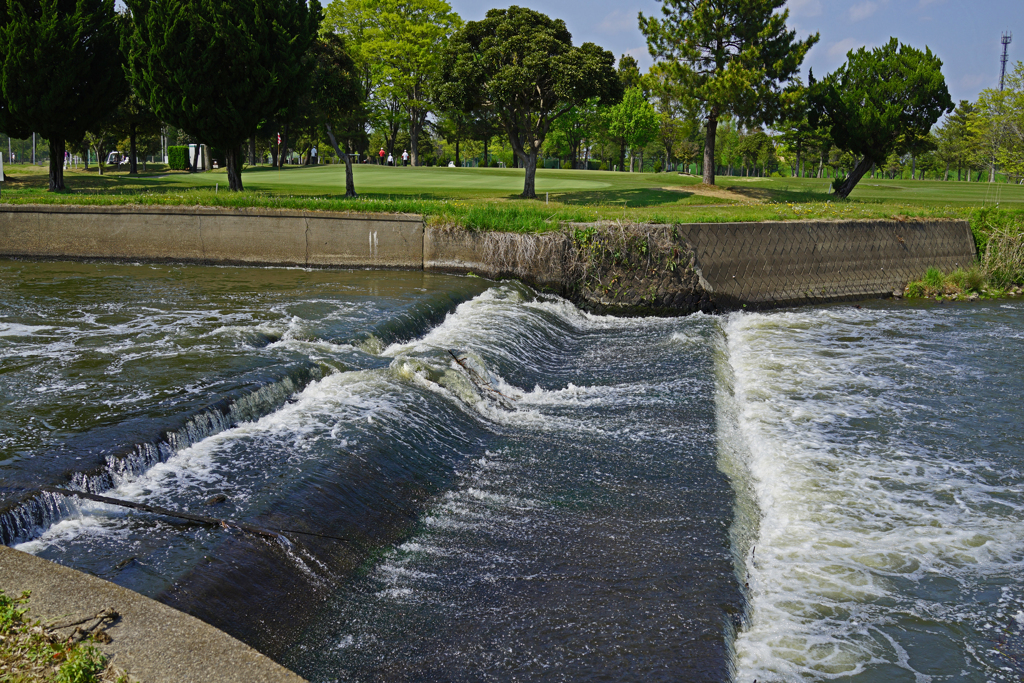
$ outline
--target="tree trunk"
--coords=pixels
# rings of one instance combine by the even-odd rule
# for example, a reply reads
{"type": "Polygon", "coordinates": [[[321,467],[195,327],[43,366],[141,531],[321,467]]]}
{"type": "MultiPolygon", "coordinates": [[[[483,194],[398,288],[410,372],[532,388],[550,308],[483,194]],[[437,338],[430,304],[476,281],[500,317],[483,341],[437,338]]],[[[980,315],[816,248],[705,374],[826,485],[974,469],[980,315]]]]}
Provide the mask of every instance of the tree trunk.
{"type": "Polygon", "coordinates": [[[455,146],[455,163],[456,167],[461,167],[460,144],[460,140],[456,137],[455,146]]]}
{"type": "Polygon", "coordinates": [[[256,165],[256,136],[252,135],[249,140],[248,146],[249,160],[248,162],[250,166],[255,167],[256,165]]]}
{"type": "Polygon", "coordinates": [[[275,169],[278,165],[278,148],[275,144],[271,144],[270,148],[271,160],[271,167],[275,169]]]}
{"type": "Polygon", "coordinates": [[[238,192],[243,190],[241,174],[241,168],[243,156],[242,147],[240,144],[228,148],[225,152],[225,157],[228,181],[229,185],[229,190],[233,192],[238,192]]]}
{"type": "Polygon", "coordinates": [[[619,161],[618,168],[620,172],[625,172],[625,162],[626,146],[625,139],[623,136],[620,140],[620,148],[619,161]]]}
{"type": "Polygon", "coordinates": [[[282,126],[281,138],[282,138],[280,153],[278,161],[281,168],[284,166],[288,148],[288,125],[286,124],[282,126]]]}
{"type": "Polygon", "coordinates": [[[358,196],[355,190],[354,183],[354,176],[351,158],[349,153],[350,145],[347,141],[344,154],[340,149],[336,137],[329,123],[325,123],[325,129],[328,135],[329,140],[334,150],[339,157],[344,160],[346,171],[346,197],[350,198],[354,198],[358,196]]]}
{"type": "Polygon", "coordinates": [[[629,158],[630,162],[629,167],[629,173],[633,173],[634,171],[634,165],[635,157],[631,149],[630,151],[629,158]]]}
{"type": "Polygon", "coordinates": [[[129,175],[137,175],[138,171],[137,166],[137,149],[136,145],[137,131],[137,127],[135,123],[131,123],[129,129],[129,152],[130,156],[129,165],[129,175]]]}
{"type": "Polygon", "coordinates": [[[410,161],[412,166],[418,166],[418,148],[420,128],[419,116],[416,114],[410,119],[410,161]]]}
{"type": "Polygon", "coordinates": [[[836,196],[843,199],[847,198],[859,181],[870,169],[873,163],[865,157],[860,160],[851,172],[835,191],[836,196]]]}
{"type": "Polygon", "coordinates": [[[49,139],[50,158],[49,161],[49,187],[48,191],[62,191],[66,189],[64,183],[63,168],[65,153],[65,142],[63,138],[59,136],[49,139]]]}
{"type": "Polygon", "coordinates": [[[944,181],[948,181],[949,179],[950,169],[950,165],[948,161],[947,160],[945,170],[944,181]]]}
{"type": "Polygon", "coordinates": [[[525,171],[524,190],[521,197],[527,199],[536,199],[536,193],[535,189],[538,152],[537,147],[532,147],[529,152],[525,154],[521,160],[525,171]]]}
{"type": "Polygon", "coordinates": [[[486,167],[488,166],[488,147],[489,139],[485,138],[483,141],[483,166],[486,167]]]}
{"type": "Polygon", "coordinates": [[[704,151],[703,176],[702,183],[709,185],[715,185],[715,143],[717,132],[718,122],[717,115],[712,114],[708,116],[706,124],[706,133],[704,151]]]}

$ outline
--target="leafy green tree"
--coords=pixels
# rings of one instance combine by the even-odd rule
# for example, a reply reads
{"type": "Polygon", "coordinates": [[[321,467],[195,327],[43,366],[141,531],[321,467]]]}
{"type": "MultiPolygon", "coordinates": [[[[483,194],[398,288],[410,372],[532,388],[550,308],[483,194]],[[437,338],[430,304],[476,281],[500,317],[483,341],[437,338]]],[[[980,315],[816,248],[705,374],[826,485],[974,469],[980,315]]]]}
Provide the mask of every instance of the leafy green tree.
{"type": "Polygon", "coordinates": [[[325,34],[313,45],[314,65],[311,86],[311,101],[314,118],[321,123],[336,154],[344,161],[346,169],[346,197],[356,197],[351,155],[365,145],[365,124],[366,114],[363,104],[363,89],[357,68],[342,39],[337,34],[325,34]],[[344,151],[339,146],[339,138],[344,151]]]}
{"type": "Polygon", "coordinates": [[[131,93],[122,102],[114,112],[111,123],[114,135],[118,138],[126,140],[129,157],[129,175],[137,174],[137,158],[139,154],[138,143],[140,138],[146,141],[145,151],[149,151],[152,146],[152,141],[159,136],[163,123],[135,93],[131,93]]]}
{"type": "Polygon", "coordinates": [[[126,42],[132,86],[149,107],[163,120],[185,130],[210,145],[224,150],[230,190],[241,191],[242,144],[263,120],[273,116],[307,87],[306,53],[318,29],[319,3],[290,0],[126,0],[132,16],[133,31],[126,42]]]}
{"type": "Polygon", "coordinates": [[[453,36],[442,55],[438,96],[443,105],[465,111],[485,110],[493,113],[507,133],[513,150],[525,169],[523,198],[536,198],[535,181],[538,154],[553,123],[589,98],[598,96],[602,103],[613,104],[621,98],[621,85],[616,73],[612,54],[589,42],[574,48],[571,35],[562,20],[555,20],[530,9],[513,6],[507,9],[491,9],[482,21],[470,22],[453,36]]]}
{"type": "Polygon", "coordinates": [[[979,96],[974,117],[968,122],[968,128],[977,141],[977,152],[975,156],[981,164],[990,166],[990,181],[994,181],[997,166],[1009,177],[1024,177],[1024,63],[1018,62],[1015,68],[1007,77],[1004,90],[985,89],[979,96]]]}
{"type": "Polygon", "coordinates": [[[955,165],[957,169],[957,181],[962,180],[962,170],[973,156],[977,143],[975,136],[971,129],[971,122],[975,115],[975,106],[967,100],[961,100],[953,112],[944,117],[941,125],[937,128],[936,135],[938,139],[938,156],[945,164],[945,179],[948,180],[950,166],[955,165]]]}
{"type": "Polygon", "coordinates": [[[883,165],[892,153],[905,154],[916,139],[925,136],[939,118],[953,107],[941,69],[941,61],[926,48],[924,52],[901,44],[892,37],[886,45],[870,50],[863,48],[848,53],[847,63],[818,83],[812,83],[811,124],[821,123],[829,129],[832,140],[839,149],[852,153],[860,159],[846,178],[837,178],[833,185],[837,196],[845,199],[874,164],[883,165]]]}
{"type": "Polygon", "coordinates": [[[675,78],[698,104],[705,124],[705,137],[703,179],[706,184],[715,184],[715,142],[718,123],[721,117],[732,114],[745,123],[773,123],[780,113],[782,85],[795,76],[807,52],[818,40],[818,33],[802,41],[795,40],[795,32],[787,30],[788,10],[779,12],[787,0],[661,0],[663,19],[639,17],[640,30],[645,34],[652,57],[664,59],[675,78]]]}
{"type": "Polygon", "coordinates": [[[583,103],[574,107],[564,116],[556,120],[552,127],[549,139],[556,141],[558,156],[570,158],[573,169],[578,169],[585,160],[581,159],[586,142],[594,136],[600,123],[599,98],[593,97],[588,99],[583,103]]]}
{"type": "Polygon", "coordinates": [[[609,109],[609,129],[612,134],[625,140],[631,151],[630,158],[630,172],[633,172],[633,163],[636,151],[645,147],[657,137],[661,122],[658,113],[638,86],[626,91],[620,103],[609,109]]]}
{"type": "Polygon", "coordinates": [[[362,78],[365,91],[371,95],[377,125],[384,125],[388,132],[388,148],[393,154],[395,140],[402,125],[408,129],[411,165],[419,165],[419,144],[428,116],[433,110],[430,94],[438,71],[438,62],[441,49],[449,37],[462,26],[462,20],[445,0],[333,0],[326,9],[323,31],[336,33],[345,37],[362,78]]]}
{"type": "Polygon", "coordinates": [[[28,137],[34,130],[49,141],[49,191],[65,190],[63,165],[67,141],[81,141],[87,130],[109,114],[123,99],[126,89],[119,43],[118,21],[113,0],[8,0],[0,5],[0,129],[14,137],[28,137]]]}

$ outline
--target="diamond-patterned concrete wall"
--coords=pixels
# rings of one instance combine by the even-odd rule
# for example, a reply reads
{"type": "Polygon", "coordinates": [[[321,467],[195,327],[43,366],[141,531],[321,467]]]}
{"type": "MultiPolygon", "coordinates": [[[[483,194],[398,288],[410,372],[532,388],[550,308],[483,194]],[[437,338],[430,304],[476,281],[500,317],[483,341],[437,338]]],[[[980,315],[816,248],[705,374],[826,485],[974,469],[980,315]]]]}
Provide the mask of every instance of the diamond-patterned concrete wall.
{"type": "Polygon", "coordinates": [[[909,281],[921,278],[929,267],[937,267],[946,272],[972,264],[975,258],[975,246],[968,222],[953,220],[789,222],[678,225],[679,235],[693,251],[703,287],[710,292],[717,308],[762,307],[854,299],[889,294],[904,287],[909,281]]]}

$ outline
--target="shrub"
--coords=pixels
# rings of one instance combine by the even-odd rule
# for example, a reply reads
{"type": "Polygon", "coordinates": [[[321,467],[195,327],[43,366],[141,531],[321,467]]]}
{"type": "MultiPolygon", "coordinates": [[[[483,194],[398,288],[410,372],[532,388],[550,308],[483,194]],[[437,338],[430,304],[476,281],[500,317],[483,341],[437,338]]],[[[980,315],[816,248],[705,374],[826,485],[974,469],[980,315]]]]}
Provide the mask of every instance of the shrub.
{"type": "Polygon", "coordinates": [[[938,269],[934,267],[930,267],[926,272],[922,282],[929,288],[938,290],[942,289],[945,282],[945,278],[942,272],[938,269]]]}
{"type": "Polygon", "coordinates": [[[188,146],[168,146],[168,161],[170,169],[175,170],[186,170],[188,167],[188,154],[189,150],[188,146]]]}

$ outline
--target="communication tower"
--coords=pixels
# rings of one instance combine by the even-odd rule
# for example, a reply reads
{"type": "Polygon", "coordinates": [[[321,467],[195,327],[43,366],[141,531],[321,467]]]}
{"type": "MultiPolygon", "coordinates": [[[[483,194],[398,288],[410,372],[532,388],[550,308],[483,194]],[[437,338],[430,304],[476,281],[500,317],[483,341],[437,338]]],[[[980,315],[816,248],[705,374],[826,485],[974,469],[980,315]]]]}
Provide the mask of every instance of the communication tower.
{"type": "Polygon", "coordinates": [[[1001,42],[1003,46],[1003,51],[1001,59],[1000,91],[1003,91],[1005,78],[1006,66],[1008,59],[1008,47],[1012,40],[1012,33],[1010,32],[1002,33],[1001,42]]]}

